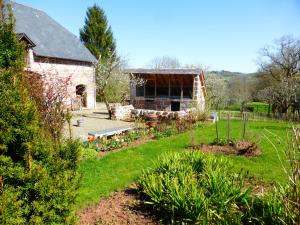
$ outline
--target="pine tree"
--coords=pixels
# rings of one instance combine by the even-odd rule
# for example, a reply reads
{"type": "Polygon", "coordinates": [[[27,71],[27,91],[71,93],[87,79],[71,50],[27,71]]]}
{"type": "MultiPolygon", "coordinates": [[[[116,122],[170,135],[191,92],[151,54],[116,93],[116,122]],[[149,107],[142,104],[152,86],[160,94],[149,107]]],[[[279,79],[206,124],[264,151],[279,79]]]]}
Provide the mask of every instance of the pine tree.
{"type": "Polygon", "coordinates": [[[107,18],[105,14],[104,10],[95,4],[93,7],[88,8],[86,16],[84,28],[80,30],[80,37],[81,41],[83,41],[85,45],[96,58],[97,60],[101,56],[102,59],[107,59],[110,53],[109,52],[113,53],[114,58],[117,58],[116,45],[111,28],[108,24],[107,18]]]}

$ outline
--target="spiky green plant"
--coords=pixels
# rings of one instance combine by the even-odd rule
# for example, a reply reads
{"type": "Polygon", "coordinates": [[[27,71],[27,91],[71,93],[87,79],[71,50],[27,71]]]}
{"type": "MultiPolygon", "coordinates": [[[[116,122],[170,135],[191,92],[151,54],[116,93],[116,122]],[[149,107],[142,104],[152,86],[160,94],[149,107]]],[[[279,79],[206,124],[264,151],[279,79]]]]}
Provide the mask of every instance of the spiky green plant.
{"type": "Polygon", "coordinates": [[[228,222],[237,223],[242,220],[243,212],[242,207],[247,208],[250,189],[243,189],[243,181],[241,176],[231,172],[230,166],[226,160],[206,156],[198,152],[185,152],[185,153],[170,155],[172,156],[165,155],[160,158],[156,169],[145,172],[138,183],[143,193],[149,196],[149,202],[155,206],[160,211],[162,211],[169,216],[167,219],[174,223],[201,224],[223,224],[228,222]]]}

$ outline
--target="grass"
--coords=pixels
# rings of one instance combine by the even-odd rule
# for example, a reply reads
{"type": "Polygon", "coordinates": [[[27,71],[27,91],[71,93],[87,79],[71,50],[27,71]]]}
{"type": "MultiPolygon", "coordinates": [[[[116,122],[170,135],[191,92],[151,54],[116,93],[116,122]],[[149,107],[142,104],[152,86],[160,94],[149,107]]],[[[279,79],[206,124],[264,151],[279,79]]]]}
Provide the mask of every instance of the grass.
{"type": "MultiPolygon", "coordinates": [[[[253,108],[253,111],[251,112],[258,113],[268,113],[269,105],[265,103],[259,102],[250,102],[246,103],[245,107],[249,107],[253,108]]],[[[227,108],[226,106],[226,110],[233,111],[240,111],[241,104],[235,104],[231,105],[230,104],[227,108]]],[[[247,109],[246,110],[247,112],[247,109]]]]}
{"type": "Polygon", "coordinates": [[[253,112],[258,113],[268,113],[269,107],[270,106],[266,103],[258,102],[250,102],[245,105],[253,107],[254,111],[253,109],[253,112]]]}
{"type": "MultiPolygon", "coordinates": [[[[185,151],[185,147],[189,146],[193,136],[198,143],[202,142],[207,143],[212,142],[215,137],[215,128],[213,124],[208,124],[203,127],[198,128],[192,131],[171,137],[167,138],[163,138],[159,140],[146,143],[137,147],[129,148],[119,152],[109,154],[100,159],[86,160],[81,162],[80,167],[80,172],[82,175],[82,183],[79,192],[79,197],[77,203],[77,209],[81,208],[96,202],[101,198],[109,195],[116,190],[120,190],[136,180],[141,174],[143,170],[151,167],[159,155],[168,152],[178,152],[185,151]]],[[[272,182],[277,181],[282,183],[286,182],[286,178],[279,162],[277,154],[269,142],[264,138],[264,134],[268,134],[267,130],[279,136],[285,138],[287,129],[290,127],[287,123],[275,122],[248,122],[246,132],[251,138],[252,134],[260,140],[259,146],[262,150],[262,155],[256,158],[245,158],[241,156],[215,156],[218,157],[227,157],[233,164],[236,171],[244,170],[249,171],[250,175],[268,182],[272,182]]],[[[231,123],[231,137],[237,139],[241,139],[241,122],[232,120],[231,123]]],[[[221,133],[221,137],[225,137],[226,125],[226,121],[220,121],[219,126],[221,133]]]]}

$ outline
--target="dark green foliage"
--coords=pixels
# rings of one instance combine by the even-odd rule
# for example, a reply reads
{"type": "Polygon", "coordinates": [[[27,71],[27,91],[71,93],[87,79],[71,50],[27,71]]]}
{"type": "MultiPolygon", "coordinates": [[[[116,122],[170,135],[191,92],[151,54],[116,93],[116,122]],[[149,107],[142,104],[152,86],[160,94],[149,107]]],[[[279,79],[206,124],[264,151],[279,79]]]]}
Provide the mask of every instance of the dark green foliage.
{"type": "Polygon", "coordinates": [[[108,22],[104,10],[95,4],[94,6],[90,7],[87,11],[87,15],[83,29],[80,29],[80,37],[81,41],[83,41],[85,45],[96,58],[97,60],[101,56],[103,60],[109,57],[110,52],[112,52],[113,58],[117,58],[116,51],[116,44],[110,27],[108,27],[108,22]]]}
{"type": "Polygon", "coordinates": [[[14,32],[13,34],[14,28],[14,19],[12,13],[11,7],[9,4],[6,8],[1,0],[0,2],[1,17],[0,26],[1,31],[0,34],[0,68],[16,68],[20,69],[20,66],[24,65],[23,64],[23,52],[21,47],[20,49],[20,44],[16,42],[16,38],[14,32]],[[5,11],[7,11],[9,15],[7,16],[5,11]],[[7,18],[7,22],[6,23],[5,18],[7,18]]]}
{"type": "Polygon", "coordinates": [[[12,14],[10,13],[8,20],[2,20],[7,17],[2,7],[2,17],[0,31],[0,100],[1,104],[0,111],[0,224],[74,224],[75,218],[73,207],[77,193],[78,185],[77,165],[79,144],[75,141],[70,140],[61,145],[54,145],[50,139],[46,136],[39,118],[36,106],[31,99],[26,88],[24,68],[24,50],[16,38],[14,32],[14,28],[12,14]]]}

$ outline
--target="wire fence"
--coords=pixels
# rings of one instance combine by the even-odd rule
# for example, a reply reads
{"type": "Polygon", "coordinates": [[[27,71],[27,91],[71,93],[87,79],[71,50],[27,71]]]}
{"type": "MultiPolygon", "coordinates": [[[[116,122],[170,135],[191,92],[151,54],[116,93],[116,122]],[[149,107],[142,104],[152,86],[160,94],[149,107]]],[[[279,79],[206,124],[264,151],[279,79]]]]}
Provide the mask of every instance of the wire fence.
{"type": "MultiPolygon", "coordinates": [[[[266,113],[248,112],[243,112],[246,114],[247,118],[247,120],[252,121],[269,121],[296,122],[300,122],[300,115],[296,113],[295,114],[289,113],[269,113],[271,114],[266,113]]],[[[243,113],[238,111],[218,111],[219,120],[220,119],[224,119],[226,120],[229,113],[231,119],[237,119],[242,120],[243,118],[243,113]]]]}

